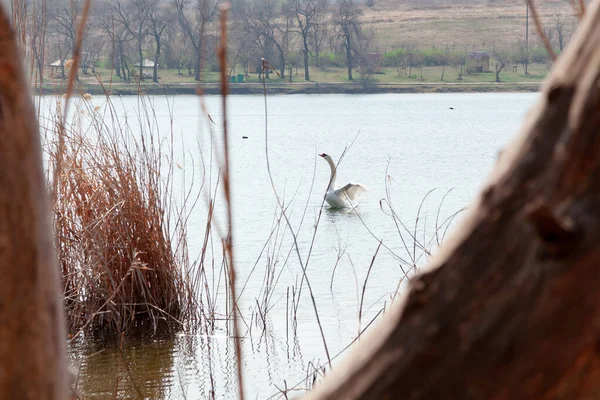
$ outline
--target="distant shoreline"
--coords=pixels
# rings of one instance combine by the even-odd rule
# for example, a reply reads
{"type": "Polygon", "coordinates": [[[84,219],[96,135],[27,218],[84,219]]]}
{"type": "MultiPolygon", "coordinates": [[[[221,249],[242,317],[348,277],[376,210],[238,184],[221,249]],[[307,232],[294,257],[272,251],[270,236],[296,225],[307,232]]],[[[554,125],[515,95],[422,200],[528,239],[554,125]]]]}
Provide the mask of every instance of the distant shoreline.
{"type": "MultiPolygon", "coordinates": [[[[365,85],[358,83],[325,83],[296,82],[292,83],[266,83],[267,94],[371,94],[394,93],[458,93],[523,92],[538,92],[543,82],[469,83],[423,83],[419,82],[411,83],[372,83],[365,85]]],[[[191,83],[179,84],[144,84],[141,88],[142,93],[154,95],[184,95],[197,94],[197,84],[191,83]]],[[[229,93],[235,95],[249,95],[263,94],[263,85],[259,83],[230,83],[228,87],[229,93]]],[[[105,85],[112,95],[136,95],[140,93],[139,88],[134,84],[127,84],[119,83],[111,86],[105,85]]],[[[33,89],[36,94],[63,94],[65,90],[65,85],[44,84],[41,91],[39,87],[33,89]]],[[[104,89],[100,84],[84,84],[77,89],[78,94],[88,93],[92,95],[104,95],[104,89]]],[[[221,94],[220,83],[205,83],[201,85],[203,93],[210,95],[221,94]]]]}

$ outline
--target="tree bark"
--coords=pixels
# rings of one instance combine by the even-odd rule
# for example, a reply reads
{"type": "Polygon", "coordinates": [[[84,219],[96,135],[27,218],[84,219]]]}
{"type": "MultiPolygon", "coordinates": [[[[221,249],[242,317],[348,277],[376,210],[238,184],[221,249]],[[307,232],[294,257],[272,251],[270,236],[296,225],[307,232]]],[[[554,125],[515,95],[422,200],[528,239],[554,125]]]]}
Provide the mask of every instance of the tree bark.
{"type": "Polygon", "coordinates": [[[8,399],[66,399],[68,394],[65,342],[66,338],[59,273],[51,230],[50,207],[42,165],[42,155],[36,114],[28,84],[23,73],[22,57],[17,47],[14,33],[3,10],[0,14],[0,367],[0,397],[8,399]]]}
{"type": "Polygon", "coordinates": [[[500,66],[498,66],[498,62],[496,63],[495,68],[495,80],[498,84],[500,81],[500,74],[503,69],[505,65],[503,61],[504,60],[499,60],[500,66]]]}
{"type": "Polygon", "coordinates": [[[138,41],[137,46],[139,62],[140,62],[139,67],[139,78],[140,82],[144,80],[143,72],[144,70],[144,60],[142,42],[142,34],[141,30],[139,31],[138,32],[138,41]]]}
{"type": "Polygon", "coordinates": [[[153,82],[158,83],[158,62],[160,57],[161,49],[160,35],[155,35],[156,46],[156,51],[154,59],[153,74],[153,82]]]}
{"type": "Polygon", "coordinates": [[[600,206],[600,69],[600,2],[596,1],[589,8],[578,32],[545,83],[539,103],[530,113],[517,140],[503,152],[486,186],[460,229],[443,245],[428,271],[413,279],[404,301],[393,306],[378,327],[363,337],[346,362],[333,370],[308,398],[313,399],[386,399],[592,399],[600,396],[600,206]]]}
{"type": "Polygon", "coordinates": [[[347,66],[348,80],[353,81],[352,70],[353,65],[352,64],[352,59],[351,50],[352,52],[351,39],[348,32],[347,34],[346,32],[345,41],[345,46],[347,61],[347,66]]]}
{"type": "Polygon", "coordinates": [[[199,82],[201,78],[201,63],[202,59],[200,47],[200,39],[198,45],[195,52],[196,53],[195,62],[195,72],[194,79],[199,82]]]}
{"type": "Polygon", "coordinates": [[[310,81],[309,70],[309,49],[307,40],[308,32],[305,33],[307,34],[303,33],[303,46],[304,44],[303,59],[304,65],[305,79],[306,81],[310,81]]]}

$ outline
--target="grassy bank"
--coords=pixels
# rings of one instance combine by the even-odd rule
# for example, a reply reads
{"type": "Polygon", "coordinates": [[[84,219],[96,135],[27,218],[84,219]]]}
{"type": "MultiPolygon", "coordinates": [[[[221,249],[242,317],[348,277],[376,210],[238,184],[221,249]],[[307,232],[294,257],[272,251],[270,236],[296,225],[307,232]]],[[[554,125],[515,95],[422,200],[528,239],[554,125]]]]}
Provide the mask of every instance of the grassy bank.
{"type": "MultiPolygon", "coordinates": [[[[379,73],[370,75],[367,79],[356,72],[354,81],[348,81],[346,68],[310,68],[311,81],[305,81],[302,69],[293,71],[291,82],[288,75],[284,80],[272,72],[266,84],[268,92],[274,94],[382,93],[434,93],[457,92],[536,92],[548,71],[547,65],[536,64],[529,67],[530,74],[524,75],[521,67],[508,65],[500,76],[501,82],[495,82],[495,72],[489,72],[464,75],[460,81],[456,72],[452,67],[445,67],[443,81],[441,67],[414,68],[406,71],[386,67],[379,73]]],[[[81,76],[78,85],[80,93],[100,94],[135,95],[141,92],[152,94],[197,94],[198,83],[188,76],[180,76],[177,70],[160,70],[158,84],[149,79],[139,82],[125,82],[106,69],[97,69],[96,75],[81,76]]],[[[258,78],[258,74],[248,74],[242,83],[231,83],[229,87],[232,94],[263,94],[263,84],[258,78]]],[[[203,75],[202,91],[207,94],[221,94],[217,73],[205,71],[203,75]]],[[[65,86],[64,80],[46,80],[42,86],[35,89],[39,93],[63,93],[65,86]]]]}

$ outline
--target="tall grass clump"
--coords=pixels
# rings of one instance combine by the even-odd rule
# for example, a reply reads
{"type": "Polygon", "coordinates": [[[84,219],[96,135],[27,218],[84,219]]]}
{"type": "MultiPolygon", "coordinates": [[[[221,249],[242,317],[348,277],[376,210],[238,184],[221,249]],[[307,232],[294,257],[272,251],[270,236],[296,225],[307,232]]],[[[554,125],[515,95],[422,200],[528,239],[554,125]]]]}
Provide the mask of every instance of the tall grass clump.
{"type": "Polygon", "coordinates": [[[57,110],[50,118],[47,146],[49,187],[53,192],[54,226],[63,277],[67,325],[70,333],[116,334],[137,332],[144,333],[181,329],[184,322],[193,322],[197,312],[185,238],[186,230],[184,212],[176,209],[173,199],[173,178],[172,155],[163,150],[163,142],[156,131],[151,107],[141,98],[142,113],[135,130],[130,127],[126,118],[119,115],[108,98],[103,112],[86,101],[76,110],[76,121],[66,126],[58,101],[57,110]]]}

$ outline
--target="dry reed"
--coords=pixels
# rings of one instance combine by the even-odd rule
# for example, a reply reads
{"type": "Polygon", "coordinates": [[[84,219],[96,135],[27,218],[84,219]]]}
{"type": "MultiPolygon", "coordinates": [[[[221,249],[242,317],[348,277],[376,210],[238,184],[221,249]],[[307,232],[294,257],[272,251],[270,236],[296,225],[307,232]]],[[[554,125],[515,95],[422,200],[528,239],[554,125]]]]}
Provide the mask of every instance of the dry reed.
{"type": "MultiPolygon", "coordinates": [[[[50,157],[49,186],[54,188],[54,225],[63,278],[68,329],[70,333],[131,333],[139,328],[146,332],[179,329],[187,322],[194,321],[198,311],[190,278],[188,259],[185,243],[185,224],[171,200],[172,167],[163,165],[164,152],[155,133],[134,134],[128,126],[114,121],[110,125],[89,106],[85,108],[92,116],[87,123],[78,123],[68,126],[62,125],[59,101],[58,111],[52,118],[55,130],[50,136],[64,135],[59,142],[49,142],[48,149],[50,157]],[[58,158],[62,160],[60,169],[52,168],[58,158]]],[[[112,102],[107,102],[112,116],[116,115],[112,102]]]]}

